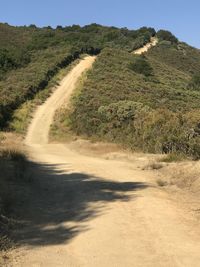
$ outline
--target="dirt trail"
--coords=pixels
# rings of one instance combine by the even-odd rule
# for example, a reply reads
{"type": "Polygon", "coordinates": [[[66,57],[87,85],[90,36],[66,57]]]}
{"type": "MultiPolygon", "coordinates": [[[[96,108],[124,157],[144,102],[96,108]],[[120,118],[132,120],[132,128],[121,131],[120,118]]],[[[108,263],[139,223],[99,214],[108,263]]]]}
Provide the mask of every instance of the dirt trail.
{"type": "Polygon", "coordinates": [[[96,57],[89,56],[81,61],[62,81],[59,87],[37,111],[31,124],[28,131],[26,138],[25,143],[29,145],[36,144],[48,144],[48,135],[55,111],[64,104],[68,104],[67,103],[78,79],[84,71],[91,67],[96,57]]]}
{"type": "Polygon", "coordinates": [[[157,45],[158,41],[159,40],[155,37],[152,37],[151,40],[152,41],[146,44],[146,45],[141,48],[138,49],[133,52],[135,54],[141,55],[142,54],[146,52],[152,47],[157,45]]]}
{"type": "Polygon", "coordinates": [[[24,229],[20,229],[19,234],[21,245],[13,254],[13,264],[8,266],[28,267],[56,267],[60,266],[81,267],[133,267],[160,266],[173,267],[177,266],[198,267],[200,263],[200,238],[198,225],[192,217],[172,201],[167,193],[154,186],[154,174],[149,171],[145,171],[140,168],[146,161],[145,156],[137,157],[133,161],[128,161],[124,158],[106,159],[99,156],[92,157],[73,149],[68,144],[48,144],[48,132],[55,111],[59,106],[68,101],[77,80],[83,71],[91,66],[95,59],[94,57],[88,57],[83,60],[71,71],[52,95],[37,111],[27,134],[26,142],[32,159],[35,163],[33,171],[39,182],[40,187],[33,196],[32,206],[27,213],[27,219],[30,223],[24,229]]]}

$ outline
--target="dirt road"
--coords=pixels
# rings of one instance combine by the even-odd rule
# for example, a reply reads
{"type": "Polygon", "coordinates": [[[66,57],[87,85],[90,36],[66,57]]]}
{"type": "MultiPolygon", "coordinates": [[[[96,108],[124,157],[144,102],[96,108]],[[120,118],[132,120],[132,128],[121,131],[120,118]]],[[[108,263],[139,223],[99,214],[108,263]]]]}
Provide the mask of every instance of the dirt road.
{"type": "Polygon", "coordinates": [[[29,148],[30,156],[34,162],[33,173],[39,184],[38,189],[32,197],[31,206],[27,213],[27,227],[19,230],[18,234],[21,245],[13,254],[13,262],[11,266],[30,267],[55,267],[59,266],[82,267],[151,267],[172,267],[179,266],[196,267],[200,266],[200,238],[198,224],[190,215],[172,201],[169,195],[154,185],[154,172],[145,171],[141,168],[145,163],[148,157],[141,155],[129,160],[121,156],[120,152],[110,153],[106,156],[88,156],[66,144],[48,144],[48,132],[55,110],[68,100],[74,88],[75,83],[84,70],[91,66],[96,58],[88,57],[76,66],[67,76],[51,97],[37,111],[27,134],[26,143],[29,148]]]}

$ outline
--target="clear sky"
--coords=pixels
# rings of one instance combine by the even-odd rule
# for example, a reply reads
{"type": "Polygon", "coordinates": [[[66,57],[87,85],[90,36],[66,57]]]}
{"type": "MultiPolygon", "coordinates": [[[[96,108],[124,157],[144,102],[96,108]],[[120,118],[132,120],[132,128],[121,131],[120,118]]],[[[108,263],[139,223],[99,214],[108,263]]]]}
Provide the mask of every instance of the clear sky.
{"type": "Polygon", "coordinates": [[[179,39],[199,48],[200,48],[200,0],[126,0],[44,0],[0,0],[0,22],[6,22],[12,25],[24,25],[35,24],[38,26],[45,26],[49,25],[54,27],[57,25],[69,25],[76,24],[83,25],[93,23],[93,22],[105,25],[121,27],[126,27],[131,29],[135,29],[144,26],[150,26],[156,29],[164,28],[173,32],[179,39]]]}

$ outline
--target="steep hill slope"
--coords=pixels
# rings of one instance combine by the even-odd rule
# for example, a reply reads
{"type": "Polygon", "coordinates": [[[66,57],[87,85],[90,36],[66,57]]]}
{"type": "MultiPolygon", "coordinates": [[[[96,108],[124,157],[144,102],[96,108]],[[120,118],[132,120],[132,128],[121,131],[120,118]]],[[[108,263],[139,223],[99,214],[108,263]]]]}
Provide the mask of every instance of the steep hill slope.
{"type": "Polygon", "coordinates": [[[30,27],[13,27],[6,24],[0,24],[0,111],[0,127],[3,127],[12,114],[12,111],[27,99],[33,97],[36,92],[44,88],[52,77],[60,68],[64,67],[74,60],[82,53],[97,54],[105,47],[115,47],[122,48],[129,51],[142,46],[149,41],[155,33],[154,29],[145,27],[138,30],[119,29],[114,27],[105,27],[97,24],[93,24],[83,27],[76,25],[69,27],[59,27],[55,30],[50,27],[42,28],[38,28],[32,24],[30,27]]]}
{"type": "Polygon", "coordinates": [[[200,67],[200,51],[176,40],[173,42],[160,37],[158,45],[152,48],[146,53],[140,56],[131,54],[121,49],[111,48],[104,49],[97,59],[92,70],[88,74],[86,79],[73,100],[73,107],[70,113],[68,110],[64,116],[62,113],[62,119],[64,123],[68,122],[67,126],[79,135],[84,135],[123,144],[134,149],[142,149],[143,151],[164,153],[175,152],[182,153],[196,158],[200,156],[199,144],[200,100],[200,86],[192,86],[193,78],[194,73],[198,78],[198,71],[200,67]],[[66,121],[63,116],[68,117],[66,121]]]}

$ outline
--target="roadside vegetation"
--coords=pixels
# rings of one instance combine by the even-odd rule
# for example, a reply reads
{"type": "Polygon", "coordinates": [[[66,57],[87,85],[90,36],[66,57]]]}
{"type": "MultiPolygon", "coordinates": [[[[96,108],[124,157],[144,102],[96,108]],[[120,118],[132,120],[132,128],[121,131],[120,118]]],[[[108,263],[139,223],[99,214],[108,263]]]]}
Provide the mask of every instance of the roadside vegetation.
{"type": "MultiPolygon", "coordinates": [[[[63,77],[65,77],[70,70],[79,62],[79,58],[65,68],[62,69],[53,77],[45,88],[34,95],[33,99],[31,99],[26,101],[15,110],[13,111],[11,119],[8,124],[7,129],[8,129],[15,132],[19,134],[25,135],[26,132],[29,124],[36,108],[44,102],[51,94],[56,88],[59,84],[63,77]]],[[[83,56],[80,57],[84,57],[84,54],[83,56]]]]}
{"type": "MultiPolygon", "coordinates": [[[[7,250],[13,246],[11,232],[19,223],[19,217],[23,218],[23,208],[24,204],[28,202],[32,184],[31,176],[28,170],[29,163],[26,157],[26,154],[21,146],[16,142],[12,140],[15,136],[15,141],[18,137],[13,135],[8,138],[2,133],[0,137],[0,202],[0,253],[7,250]]],[[[4,264],[2,262],[1,256],[0,254],[0,264],[4,264]]]]}

